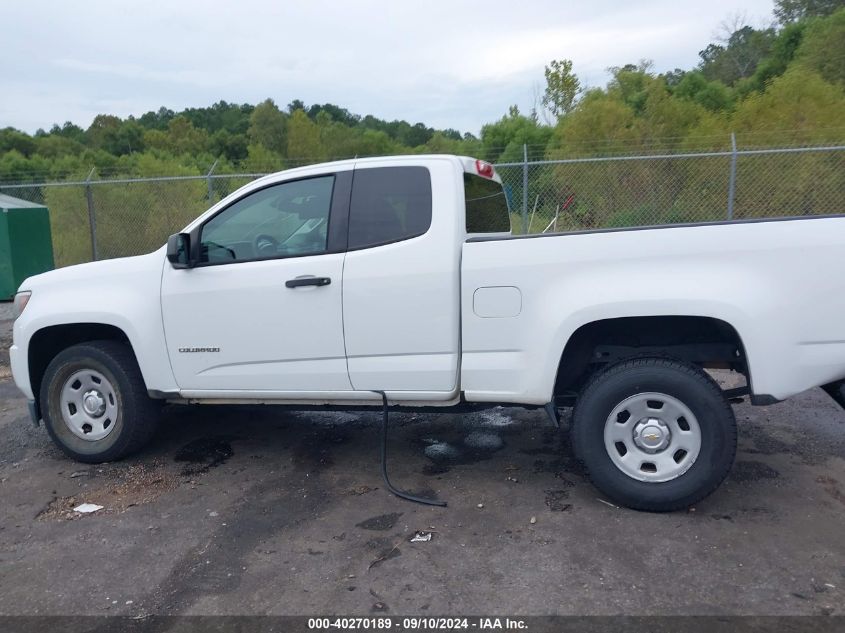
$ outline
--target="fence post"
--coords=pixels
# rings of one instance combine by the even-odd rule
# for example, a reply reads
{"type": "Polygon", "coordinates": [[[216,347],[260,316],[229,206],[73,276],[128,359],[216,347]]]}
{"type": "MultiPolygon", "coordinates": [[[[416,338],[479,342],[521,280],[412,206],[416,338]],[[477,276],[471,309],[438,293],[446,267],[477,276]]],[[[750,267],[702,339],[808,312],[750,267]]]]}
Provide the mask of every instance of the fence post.
{"type": "Polygon", "coordinates": [[[524,160],[523,167],[523,178],[522,223],[522,233],[525,234],[528,232],[528,214],[527,210],[528,202],[528,159],[527,144],[523,144],[523,156],[524,160]]]}
{"type": "Polygon", "coordinates": [[[212,176],[215,169],[218,163],[219,158],[215,160],[207,174],[207,182],[208,200],[209,204],[213,204],[213,181],[212,176]]]}
{"type": "Polygon", "coordinates": [[[731,134],[731,156],[729,182],[727,214],[727,220],[732,220],[734,216],[735,186],[736,182],[737,156],[737,148],[735,134],[733,131],[731,134]]]}
{"type": "Polygon", "coordinates": [[[85,182],[87,204],[92,253],[93,262],[98,260],[98,251],[96,233],[96,221],[91,179],[95,169],[93,166],[85,182]]]}

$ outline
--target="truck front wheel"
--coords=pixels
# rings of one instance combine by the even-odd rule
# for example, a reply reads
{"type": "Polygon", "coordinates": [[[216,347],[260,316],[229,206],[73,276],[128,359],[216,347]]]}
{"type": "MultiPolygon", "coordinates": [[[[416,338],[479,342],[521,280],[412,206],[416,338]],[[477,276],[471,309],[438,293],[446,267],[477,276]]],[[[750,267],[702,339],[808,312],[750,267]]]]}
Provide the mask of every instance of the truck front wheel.
{"type": "Polygon", "coordinates": [[[594,376],[578,398],[573,415],[572,442],[576,455],[585,466],[594,485],[611,499],[630,508],[649,511],[670,511],[685,508],[698,502],[714,491],[728,474],[735,456],[737,431],[733,411],[713,379],[699,367],[671,359],[643,358],[629,360],[610,367],[594,376]]]}
{"type": "Polygon", "coordinates": [[[41,383],[40,400],[46,428],[53,441],[69,456],[81,462],[96,463],[117,460],[141,448],[150,438],[155,430],[159,409],[158,403],[150,399],[131,347],[124,343],[106,340],[75,345],[60,352],[48,365],[41,383]]]}

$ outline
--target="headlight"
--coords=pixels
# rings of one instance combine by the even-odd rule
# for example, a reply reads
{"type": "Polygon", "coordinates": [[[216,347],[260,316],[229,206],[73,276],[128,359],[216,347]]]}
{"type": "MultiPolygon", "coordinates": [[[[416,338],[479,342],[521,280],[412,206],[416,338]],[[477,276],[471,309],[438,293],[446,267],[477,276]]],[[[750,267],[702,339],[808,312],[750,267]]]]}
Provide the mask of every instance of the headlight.
{"type": "Polygon", "coordinates": [[[17,292],[14,298],[14,308],[15,318],[19,317],[22,313],[27,305],[32,293],[29,291],[17,292]]]}

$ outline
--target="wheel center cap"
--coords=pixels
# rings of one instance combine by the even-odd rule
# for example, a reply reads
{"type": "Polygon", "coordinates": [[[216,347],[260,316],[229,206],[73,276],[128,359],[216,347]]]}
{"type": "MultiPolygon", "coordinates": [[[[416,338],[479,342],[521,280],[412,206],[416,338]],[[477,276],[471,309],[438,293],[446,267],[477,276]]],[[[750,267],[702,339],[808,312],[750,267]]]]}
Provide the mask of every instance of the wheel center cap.
{"type": "Polygon", "coordinates": [[[633,437],[635,444],[645,451],[651,453],[655,453],[665,449],[669,445],[671,438],[671,434],[667,425],[661,420],[654,418],[648,418],[639,422],[634,428],[633,437]]]}
{"type": "Polygon", "coordinates": [[[84,393],[82,401],[84,411],[90,416],[97,417],[101,416],[105,411],[106,406],[105,401],[101,393],[95,389],[84,393]]]}

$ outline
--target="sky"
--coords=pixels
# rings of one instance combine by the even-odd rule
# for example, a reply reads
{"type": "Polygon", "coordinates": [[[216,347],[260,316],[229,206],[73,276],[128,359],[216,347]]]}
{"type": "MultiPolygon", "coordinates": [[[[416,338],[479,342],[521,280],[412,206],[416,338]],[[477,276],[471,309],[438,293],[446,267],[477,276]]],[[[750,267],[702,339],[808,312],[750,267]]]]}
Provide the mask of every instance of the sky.
{"type": "Polygon", "coordinates": [[[69,120],[86,128],[97,114],[138,115],[165,106],[174,110],[206,106],[221,100],[253,104],[270,97],[282,108],[295,98],[310,104],[331,102],[356,113],[478,133],[483,124],[501,118],[513,103],[526,113],[538,102],[544,85],[543,68],[552,59],[570,58],[583,86],[605,86],[608,67],[650,59],[656,72],[695,66],[699,52],[718,34],[720,22],[741,13],[754,27],[771,24],[773,0],[536,0],[523,2],[494,0],[361,0],[328,2],[321,0],[239,0],[235,2],[132,0],[69,2],[65,0],[1,1],[2,47],[0,61],[0,128],[10,126],[30,132],[69,120]]]}

